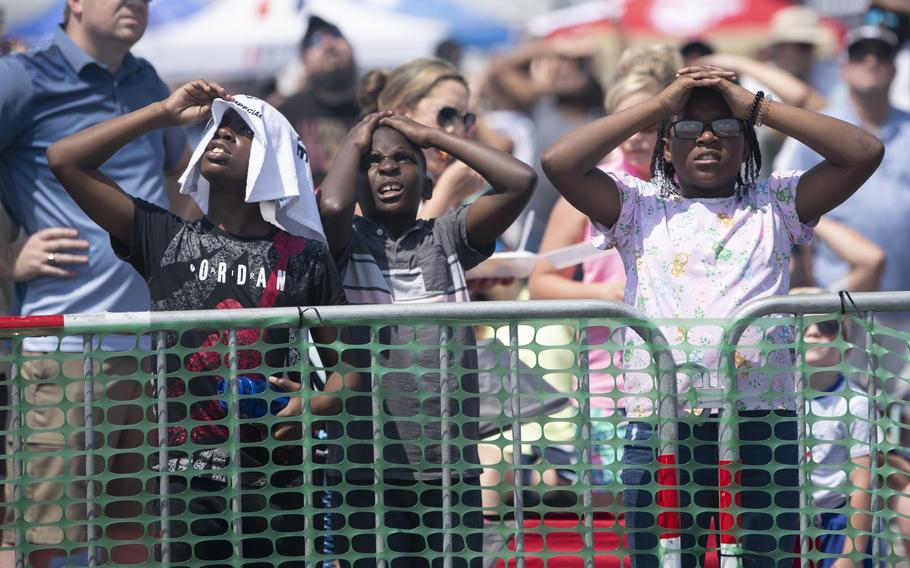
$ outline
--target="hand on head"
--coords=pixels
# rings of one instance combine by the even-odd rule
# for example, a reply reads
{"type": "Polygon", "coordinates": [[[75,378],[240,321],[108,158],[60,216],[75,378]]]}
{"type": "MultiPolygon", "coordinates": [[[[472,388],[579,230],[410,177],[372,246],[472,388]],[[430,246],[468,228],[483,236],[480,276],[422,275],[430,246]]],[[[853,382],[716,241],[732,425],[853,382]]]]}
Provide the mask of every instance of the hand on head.
{"type": "Polygon", "coordinates": [[[429,127],[403,115],[393,115],[389,114],[380,118],[379,125],[390,127],[398,131],[419,147],[426,148],[433,146],[430,139],[433,133],[439,129],[429,127]]]}
{"type": "Polygon", "coordinates": [[[679,114],[685,107],[694,88],[709,88],[719,91],[735,117],[742,119],[747,119],[755,96],[734,82],[737,75],[732,71],[713,66],[684,67],[678,71],[676,80],[656,96],[667,110],[669,115],[679,114]]]}
{"type": "Polygon", "coordinates": [[[230,101],[234,99],[221,85],[215,82],[201,79],[186,84],[174,91],[164,102],[164,107],[169,117],[178,125],[185,125],[206,120],[210,117],[212,103],[215,99],[220,98],[230,101]]]}
{"type": "Polygon", "coordinates": [[[382,112],[371,113],[363,117],[348,133],[343,143],[352,145],[358,149],[362,155],[368,152],[371,146],[373,133],[381,119],[392,114],[391,110],[382,112]]]}

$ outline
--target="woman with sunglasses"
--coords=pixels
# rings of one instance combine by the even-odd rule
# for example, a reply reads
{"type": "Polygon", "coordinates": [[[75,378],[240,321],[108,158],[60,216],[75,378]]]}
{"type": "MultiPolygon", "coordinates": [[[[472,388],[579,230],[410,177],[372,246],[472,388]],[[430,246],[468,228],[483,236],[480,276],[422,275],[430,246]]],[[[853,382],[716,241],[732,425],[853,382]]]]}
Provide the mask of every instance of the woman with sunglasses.
{"type": "MultiPolygon", "coordinates": [[[[735,73],[716,67],[681,68],[675,81],[656,95],[632,107],[593,122],[561,138],[543,154],[542,168],[566,199],[591,219],[596,246],[618,248],[626,270],[625,300],[648,318],[724,318],[750,299],[786,293],[789,287],[788,263],[792,245],[810,242],[815,221],[851,196],[876,169],[885,152],[882,142],[867,132],[837,119],[763,98],[735,84],[735,73]],[[754,129],[764,124],[795,138],[818,152],[824,160],[807,172],[776,173],[758,180],[761,158],[754,129]],[[598,169],[598,162],[636,132],[659,122],[649,181],[598,169]]],[[[741,437],[773,421],[778,436],[797,435],[792,375],[781,370],[794,366],[783,349],[763,356],[754,348],[738,350],[735,416],[741,437]]],[[[688,385],[700,386],[704,380],[725,380],[719,355],[722,332],[720,326],[696,326],[689,330],[663,329],[669,341],[686,346],[685,371],[679,378],[679,436],[692,432],[703,440],[718,440],[719,405],[699,404],[700,410],[689,408],[688,385]]],[[[762,491],[738,492],[740,511],[732,534],[719,535],[721,554],[744,557],[756,567],[769,567],[794,550],[792,515],[777,515],[773,525],[789,535],[769,545],[762,491]]],[[[633,566],[648,565],[656,559],[643,549],[655,547],[653,531],[652,498],[648,490],[628,489],[623,493],[633,566]]],[[[630,421],[626,436],[633,441],[653,438],[650,424],[634,418],[654,415],[655,382],[645,370],[624,373],[625,409],[630,421]]],[[[761,463],[763,451],[721,456],[742,461],[737,487],[759,484],[768,468],[785,484],[795,474],[796,450],[787,446],[774,454],[775,463],[761,463]]],[[[691,492],[696,505],[716,512],[698,516],[699,530],[729,526],[731,519],[719,510],[720,490],[691,492]]],[[[649,442],[625,449],[623,463],[648,463],[654,460],[649,442]]],[[[664,545],[681,548],[689,563],[700,554],[692,531],[683,531],[679,540],[664,545]]],[[[696,461],[717,460],[721,447],[715,442],[695,446],[696,461]]],[[[648,484],[645,469],[626,468],[621,476],[624,485],[648,484]]],[[[792,490],[776,494],[778,510],[799,507],[792,490]]],[[[706,479],[694,478],[695,483],[717,487],[718,468],[707,468],[706,479]]],[[[743,336],[743,345],[784,338],[743,336]]],[[[645,369],[635,363],[635,351],[630,351],[632,368],[645,369]]]]}
{"type": "MultiPolygon", "coordinates": [[[[466,78],[449,62],[436,58],[418,58],[391,70],[375,69],[367,73],[361,81],[358,98],[363,115],[391,110],[424,125],[441,129],[464,138],[470,134],[476,123],[476,115],[468,110],[470,92],[466,78]]],[[[453,159],[445,152],[433,148],[424,150],[427,161],[427,172],[434,180],[433,196],[423,204],[418,218],[431,219],[444,214],[484,187],[485,183],[482,176],[461,162],[453,159]]]]}

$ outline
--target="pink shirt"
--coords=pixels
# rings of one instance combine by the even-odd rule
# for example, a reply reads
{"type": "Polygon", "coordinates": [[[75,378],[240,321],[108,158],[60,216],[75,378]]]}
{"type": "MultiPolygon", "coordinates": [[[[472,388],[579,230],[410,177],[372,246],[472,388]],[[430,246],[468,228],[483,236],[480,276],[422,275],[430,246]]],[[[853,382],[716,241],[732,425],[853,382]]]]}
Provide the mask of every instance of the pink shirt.
{"type": "MultiPolygon", "coordinates": [[[[593,222],[594,245],[600,248],[616,247],[622,257],[627,277],[625,300],[644,316],[655,318],[725,318],[746,302],[755,298],[787,293],[789,289],[789,258],[792,245],[811,243],[812,229],[799,220],[795,207],[795,194],[800,172],[789,172],[761,180],[742,201],[732,197],[690,199],[677,196],[662,198],[656,185],[625,174],[611,174],[620,192],[622,204],[618,220],[611,229],[593,222]]],[[[723,335],[722,322],[706,323],[682,334],[677,327],[661,327],[669,342],[678,346],[678,361],[684,360],[705,371],[699,381],[707,377],[715,384],[719,362],[717,347],[723,335]]],[[[786,397],[775,397],[771,392],[792,393],[792,375],[783,373],[771,379],[763,372],[752,373],[745,370],[760,363],[741,349],[743,371],[739,378],[738,390],[758,395],[741,399],[743,409],[755,409],[796,405],[786,397]]],[[[624,393],[653,392],[652,378],[646,373],[625,373],[624,393]]],[[[650,403],[645,399],[629,397],[623,404],[631,415],[650,414],[650,403]]],[[[681,395],[689,389],[690,377],[681,375],[678,384],[681,395]]],[[[640,349],[626,349],[627,369],[631,358],[644,352],[640,349]]],[[[748,333],[742,343],[750,343],[748,333]]]]}

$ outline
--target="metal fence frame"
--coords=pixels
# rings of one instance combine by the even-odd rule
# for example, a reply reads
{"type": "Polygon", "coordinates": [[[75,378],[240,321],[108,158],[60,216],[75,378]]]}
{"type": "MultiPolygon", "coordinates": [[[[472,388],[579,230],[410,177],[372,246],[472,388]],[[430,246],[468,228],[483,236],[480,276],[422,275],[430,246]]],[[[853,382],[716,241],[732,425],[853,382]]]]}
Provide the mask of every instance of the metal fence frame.
{"type": "MultiPolygon", "coordinates": [[[[92,360],[94,336],[121,332],[126,328],[154,331],[176,324],[192,325],[203,321],[206,327],[229,329],[249,327],[252,320],[260,327],[294,323],[302,333],[309,327],[328,324],[340,326],[384,322],[398,319],[441,326],[482,322],[493,327],[509,327],[510,399],[513,422],[513,449],[519,456],[521,443],[521,400],[518,389],[518,326],[529,320],[553,320],[555,326],[569,319],[580,320],[579,390],[588,387],[586,320],[618,319],[644,337],[657,371],[659,452],[678,456],[676,365],[669,344],[656,325],[625,304],[603,301],[546,301],[452,304],[344,306],[167,312],[111,313],[0,319],[0,332],[39,335],[43,332],[68,335],[83,335],[86,439],[91,441],[91,398],[94,390],[92,360]],[[659,420],[666,415],[675,420],[659,420]]],[[[776,314],[806,315],[859,311],[871,316],[872,311],[910,311],[910,292],[879,292],[871,293],[837,294],[778,296],[755,300],[744,305],[727,320],[731,322],[724,335],[728,372],[723,374],[722,392],[730,393],[735,349],[747,324],[761,317],[776,314]]],[[[159,463],[168,463],[164,332],[159,332],[150,354],[157,354],[157,379],[159,463]]],[[[516,566],[523,568],[525,553],[521,474],[514,477],[515,552],[516,566]]],[[[161,483],[162,565],[169,564],[167,483],[161,483]]],[[[580,410],[584,420],[582,462],[591,465],[590,402],[584,401],[580,410]]],[[[233,420],[239,418],[236,357],[230,357],[230,391],[227,399],[233,420]]],[[[585,546],[593,550],[593,515],[590,482],[584,494],[585,546]]],[[[19,381],[12,380],[11,385],[11,433],[21,429],[22,417],[17,404],[21,396],[19,381]]],[[[94,544],[98,536],[93,525],[93,483],[87,498],[90,566],[95,564],[94,544]]],[[[798,405],[800,444],[805,444],[805,406],[802,399],[798,405]]],[[[661,548],[662,563],[677,563],[679,550],[661,548]]],[[[25,558],[21,550],[23,535],[16,531],[17,567],[25,567],[25,558]]],[[[22,477],[22,462],[13,454],[13,479],[22,477]]],[[[443,465],[443,489],[451,485],[451,469],[443,465]]],[[[229,333],[229,352],[236,352],[236,333],[229,333]]],[[[440,368],[445,372],[446,349],[440,349],[440,368]]],[[[374,417],[377,403],[376,381],[372,381],[374,417]]],[[[14,435],[15,453],[22,449],[22,438],[14,435]]],[[[801,514],[801,541],[809,518],[801,514]]],[[[239,501],[232,504],[234,521],[239,513],[239,501]]],[[[92,464],[90,443],[86,447],[87,464],[92,464]]],[[[522,465],[516,461],[510,467],[518,473],[522,465]]],[[[870,380],[871,395],[875,396],[875,380],[870,380]]],[[[235,545],[239,553],[240,535],[235,535],[235,545]]],[[[873,472],[879,465],[875,456],[872,463],[873,472]]],[[[306,445],[310,443],[308,432],[303,432],[306,445]]],[[[586,567],[593,567],[593,557],[588,558],[586,567]]],[[[374,433],[382,431],[374,419],[374,433]]],[[[17,485],[15,499],[22,499],[17,485]]],[[[447,456],[444,436],[442,455],[447,456]]],[[[381,501],[376,510],[381,520],[381,501]]],[[[448,501],[443,502],[444,519],[448,501]]],[[[878,531],[873,530],[873,539],[878,539],[878,531]]],[[[447,431],[443,414],[443,432],[447,431]]]]}
{"type": "MultiPolygon", "coordinates": [[[[736,375],[735,359],[736,347],[749,324],[761,317],[786,314],[795,316],[832,314],[845,315],[852,312],[864,316],[871,330],[875,312],[910,312],[910,291],[840,293],[780,295],[756,299],[746,303],[730,316],[731,323],[724,338],[723,346],[730,351],[726,354],[727,372],[722,375],[724,382],[721,389],[726,393],[731,393],[736,375]]],[[[799,373],[794,384],[794,390],[798,393],[797,412],[799,487],[805,487],[807,480],[805,466],[807,462],[806,410],[807,402],[804,397],[804,377],[799,373]]],[[[879,565],[879,541],[883,529],[878,511],[879,499],[872,498],[871,511],[873,522],[871,529],[872,562],[874,567],[879,565]]],[[[800,512],[800,550],[808,550],[810,546],[806,533],[812,521],[808,514],[800,512]]],[[[870,492],[877,491],[878,476],[873,474],[880,467],[878,452],[872,451],[870,455],[871,483],[870,492]]],[[[866,395],[873,402],[877,396],[876,366],[867,369],[869,377],[866,395]]],[[[878,442],[878,428],[872,427],[869,432],[868,446],[873,449],[878,442]]],[[[800,508],[803,512],[808,506],[808,496],[805,491],[800,491],[800,508]]],[[[870,403],[868,420],[873,423],[877,419],[875,405],[870,403]]],[[[872,333],[867,331],[866,346],[873,346],[874,338],[872,333]]],[[[809,567],[809,561],[805,558],[801,558],[801,567],[809,567]]],[[[732,412],[732,408],[726,405],[725,412],[732,412]]]]}
{"type": "MultiPolygon", "coordinates": [[[[441,326],[481,322],[492,327],[508,327],[511,381],[510,401],[511,405],[514,455],[521,455],[521,399],[518,387],[518,325],[527,320],[553,320],[552,325],[559,325],[569,318],[579,320],[580,345],[587,345],[585,320],[620,319],[644,339],[656,368],[658,396],[657,417],[677,415],[676,364],[665,338],[657,327],[629,306],[617,302],[544,300],[447,304],[328,306],[321,307],[84,314],[19,318],[0,318],[0,331],[8,333],[83,335],[85,408],[87,437],[91,439],[91,398],[93,394],[92,357],[95,337],[138,328],[137,335],[152,331],[157,338],[150,354],[156,354],[156,394],[158,405],[158,464],[168,462],[164,331],[168,325],[204,322],[205,326],[229,330],[230,388],[227,399],[232,420],[239,418],[236,355],[236,328],[249,327],[252,320],[260,327],[297,322],[301,342],[309,327],[324,325],[365,325],[399,319],[441,326]]],[[[514,471],[515,558],[517,568],[524,568],[524,534],[521,465],[517,461],[511,465],[514,471]]],[[[167,469],[161,468],[160,494],[162,545],[161,566],[170,566],[169,525],[167,469]]],[[[678,457],[676,420],[658,421],[658,453],[678,457]]],[[[93,523],[95,494],[86,495],[89,566],[96,565],[95,542],[98,538],[93,523]]],[[[583,495],[584,508],[585,545],[593,550],[593,517],[590,481],[583,495]]],[[[582,460],[591,465],[590,402],[585,400],[581,409],[584,419],[582,460]]],[[[18,383],[14,379],[11,383],[11,433],[21,430],[22,417],[17,403],[22,395],[18,383]]],[[[450,513],[451,492],[443,491],[444,551],[451,551],[450,513]]],[[[231,506],[234,534],[235,559],[240,556],[241,540],[238,530],[239,501],[235,499],[231,506]]],[[[16,456],[22,447],[22,437],[14,434],[13,479],[22,477],[22,461],[16,456]]],[[[588,388],[587,349],[582,348],[580,358],[579,388],[588,388]]],[[[16,567],[24,568],[23,534],[16,528],[16,567]]],[[[679,549],[661,547],[660,554],[670,563],[678,562],[679,549]]],[[[443,460],[443,490],[451,487],[451,470],[443,460]]],[[[447,350],[440,346],[440,370],[445,374],[447,350]]],[[[86,448],[86,461],[92,463],[92,447],[90,443],[86,448]]],[[[372,395],[374,411],[378,405],[375,380],[372,395]]],[[[309,449],[309,432],[303,431],[305,450],[309,449]]],[[[442,411],[442,431],[447,432],[446,413],[442,411]]],[[[447,457],[446,439],[443,435],[442,455],[447,457]]],[[[450,568],[452,558],[447,554],[443,566],[450,568]]],[[[593,556],[586,561],[586,568],[594,568],[593,556]]],[[[235,474],[230,485],[235,488],[240,484],[235,474]]],[[[381,499],[375,514],[382,519],[381,499]]],[[[16,484],[15,500],[22,499],[16,484]]],[[[377,541],[377,553],[382,552],[381,543],[377,541]]],[[[374,433],[380,427],[374,418],[374,433]]],[[[232,455],[240,449],[231,445],[232,455]]],[[[446,396],[444,387],[439,396],[446,396]]]]}

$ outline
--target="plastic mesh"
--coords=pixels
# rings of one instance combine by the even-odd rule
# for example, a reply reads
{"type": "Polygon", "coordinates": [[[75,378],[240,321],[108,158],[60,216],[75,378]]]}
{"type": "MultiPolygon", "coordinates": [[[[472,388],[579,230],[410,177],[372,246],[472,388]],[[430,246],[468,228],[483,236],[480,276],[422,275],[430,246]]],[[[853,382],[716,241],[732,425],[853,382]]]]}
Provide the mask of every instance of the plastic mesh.
{"type": "Polygon", "coordinates": [[[33,564],[84,565],[297,566],[336,561],[342,566],[411,564],[564,566],[707,562],[738,556],[745,566],[769,566],[846,557],[906,565],[903,538],[910,538],[910,479],[901,439],[910,435],[900,417],[907,409],[907,335],[858,317],[822,316],[759,319],[740,335],[724,321],[567,320],[563,317],[508,321],[326,320],[325,325],[346,331],[322,347],[344,359],[329,368],[318,361],[309,330],[293,317],[237,320],[231,329],[214,328],[203,319],[157,328],[122,329],[136,341],[130,351],[103,352],[97,336],[83,336],[86,352],[33,354],[20,349],[27,330],[4,331],[11,371],[2,385],[7,392],[5,545],[33,564]],[[301,389],[287,393],[266,381],[270,375],[293,381],[301,389]],[[293,398],[303,403],[301,416],[277,416],[293,398]]]}

